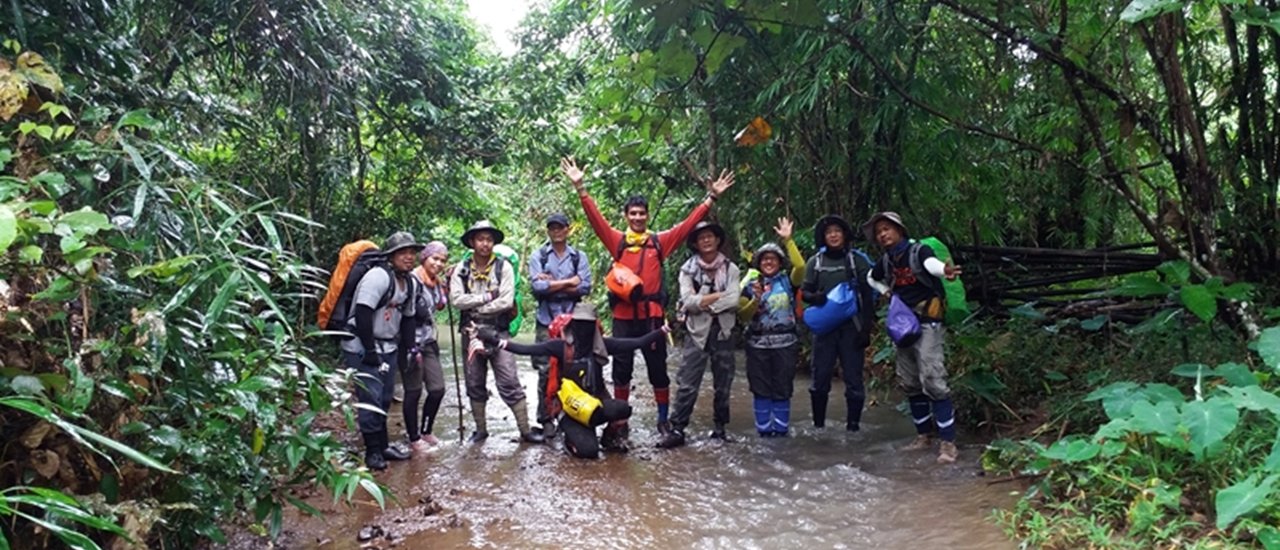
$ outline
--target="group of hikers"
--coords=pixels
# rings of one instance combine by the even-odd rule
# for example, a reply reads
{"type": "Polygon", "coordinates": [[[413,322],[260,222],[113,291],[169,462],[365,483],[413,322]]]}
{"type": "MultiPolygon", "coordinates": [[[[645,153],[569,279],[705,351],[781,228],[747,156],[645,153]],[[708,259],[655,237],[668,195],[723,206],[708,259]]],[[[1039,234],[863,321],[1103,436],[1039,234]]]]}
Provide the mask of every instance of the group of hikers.
{"type": "Polygon", "coordinates": [[[725,439],[731,385],[735,374],[732,330],[741,323],[756,431],[762,437],[785,437],[789,432],[793,383],[799,355],[801,318],[813,333],[810,394],[814,427],[825,427],[829,394],[837,360],[842,364],[846,406],[845,430],[858,432],[865,400],[863,364],[880,296],[891,296],[891,308],[902,307],[912,332],[903,338],[890,326],[896,345],[896,372],[918,434],[906,450],[938,449],[938,463],[956,461],[954,414],[943,358],[943,280],[956,278],[961,269],[938,259],[929,246],[912,241],[901,217],[893,212],[878,212],[861,226],[862,234],[884,252],[876,262],[855,246],[855,229],[839,215],[825,215],[813,226],[817,252],[805,260],[793,238],[793,221],[781,217],[774,228],[779,240],[756,248],[746,273],[721,251],[727,236],[721,225],[705,219],[718,198],[734,184],[734,174],[726,170],[708,185],[707,196],[678,225],[662,231],[650,231],[648,201],[635,195],[624,203],[625,228],[613,228],[584,187],[584,171],[566,157],[560,166],[579,196],[588,224],[614,258],[606,279],[613,334],[606,337],[589,297],[594,283],[585,252],[568,244],[569,217],[559,212],[546,218],[547,243],[529,256],[527,274],[537,304],[535,344],[512,342],[510,325],[515,311],[516,267],[493,250],[505,240],[504,232],[482,219],[460,236],[470,255],[450,269],[448,246],[439,240],[420,245],[407,231],[392,234],[378,253],[376,265],[353,277],[350,302],[337,305],[347,337],[341,343],[345,364],[357,374],[358,424],[364,440],[366,466],[385,470],[388,460],[405,460],[440,443],[432,434],[445,392],[435,313],[450,306],[461,313],[464,385],[475,425],[469,441],[477,444],[487,438],[488,373],[492,370],[499,398],[511,409],[522,442],[541,443],[563,435],[566,448],[576,457],[597,457],[601,451],[627,451],[635,351],[641,351],[656,405],[657,448],[684,446],[704,373],[710,365],[714,389],[711,438],[725,439]],[[670,331],[663,268],[682,242],[691,253],[679,268],[674,320],[684,326],[673,409],[667,364],[670,331]],[[384,411],[390,410],[396,371],[403,380],[403,411],[409,449],[390,443],[384,411]],[[535,393],[538,427],[530,425],[526,393],[518,378],[515,355],[530,355],[540,378],[535,393]],[[612,393],[606,388],[603,369],[611,363],[612,393]]]}

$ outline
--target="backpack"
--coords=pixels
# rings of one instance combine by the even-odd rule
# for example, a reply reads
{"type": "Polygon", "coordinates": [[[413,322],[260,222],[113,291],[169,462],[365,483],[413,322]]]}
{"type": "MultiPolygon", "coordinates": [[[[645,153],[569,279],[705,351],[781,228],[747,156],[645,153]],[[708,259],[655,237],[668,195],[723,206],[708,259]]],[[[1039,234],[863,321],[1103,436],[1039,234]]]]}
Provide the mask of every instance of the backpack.
{"type": "MultiPolygon", "coordinates": [[[[519,256],[514,250],[507,246],[499,244],[494,246],[493,255],[506,261],[498,262],[494,269],[494,276],[496,280],[501,280],[504,263],[512,264],[513,274],[514,302],[511,311],[507,314],[510,319],[507,324],[509,334],[514,335],[518,333],[523,321],[523,305],[524,299],[521,284],[519,265],[519,256]]],[[[459,268],[459,276],[466,293],[471,293],[469,279],[471,274],[469,265],[474,253],[469,250],[464,253],[459,268]]]]}
{"type": "MultiPolygon", "coordinates": [[[[802,291],[798,285],[792,284],[790,276],[784,273],[783,280],[792,299],[793,313],[797,324],[803,322],[803,314],[802,291]]],[[[750,287],[756,280],[763,277],[763,274],[755,268],[749,268],[746,273],[741,279],[739,288],[743,297],[750,297],[750,287]]],[[[756,323],[756,319],[751,319],[746,324],[746,330],[749,332],[755,329],[756,323]]],[[[757,314],[764,310],[760,309],[757,314]]]]}
{"type": "MultiPolygon", "coordinates": [[[[367,240],[361,240],[343,246],[339,252],[337,265],[332,272],[328,288],[319,308],[317,320],[317,324],[322,330],[345,331],[349,320],[352,299],[359,282],[370,269],[384,265],[386,258],[375,243],[367,240]]],[[[379,302],[379,309],[390,301],[394,289],[393,285],[379,302]]]]}
{"type": "MultiPolygon", "coordinates": [[[[626,238],[621,238],[613,255],[614,263],[606,277],[606,283],[608,303],[611,308],[621,302],[626,302],[638,305],[643,302],[657,302],[665,308],[668,298],[665,288],[665,279],[662,275],[661,265],[659,269],[659,287],[657,293],[645,293],[642,282],[638,285],[620,285],[632,290],[626,295],[615,292],[614,285],[608,284],[613,281],[642,281],[641,277],[644,265],[643,243],[641,247],[640,262],[634,271],[620,262],[626,247],[626,238]]],[[[652,242],[660,261],[664,257],[661,243],[654,232],[649,231],[647,240],[652,242]]],[[[649,311],[646,306],[645,312],[649,311]]]]}
{"type": "MultiPolygon", "coordinates": [[[[553,249],[549,243],[539,249],[539,263],[545,267],[546,264],[549,259],[553,249]]],[[[569,251],[574,273],[578,272],[580,268],[581,254],[576,248],[569,251]]]]}
{"type": "Polygon", "coordinates": [[[928,272],[923,266],[923,262],[920,258],[920,252],[922,245],[929,247],[937,258],[945,263],[950,263],[953,258],[947,246],[935,237],[925,237],[918,240],[913,240],[908,253],[909,267],[918,280],[925,282],[944,303],[944,321],[948,324],[956,324],[965,320],[971,313],[967,304],[967,299],[963,283],[959,277],[952,279],[939,278],[928,272]]]}

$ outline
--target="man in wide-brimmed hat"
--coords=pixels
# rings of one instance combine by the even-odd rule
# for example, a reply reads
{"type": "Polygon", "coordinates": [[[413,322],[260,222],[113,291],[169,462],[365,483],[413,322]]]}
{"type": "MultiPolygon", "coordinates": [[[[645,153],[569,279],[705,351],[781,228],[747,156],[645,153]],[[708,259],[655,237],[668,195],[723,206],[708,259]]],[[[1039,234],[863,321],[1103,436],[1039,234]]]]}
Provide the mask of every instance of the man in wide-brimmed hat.
{"type": "MultiPolygon", "coordinates": [[[[490,327],[501,335],[509,337],[509,326],[513,316],[515,268],[502,258],[494,255],[494,246],[504,241],[504,234],[487,220],[480,220],[462,234],[462,243],[473,251],[472,257],[457,265],[450,280],[449,302],[460,310],[462,324],[477,328],[490,327]]],[[[492,354],[478,354],[471,357],[464,366],[467,396],[470,400],[476,428],[471,437],[473,443],[483,442],[488,436],[486,406],[489,395],[486,387],[488,369],[492,367],[499,396],[512,409],[523,442],[542,443],[543,437],[530,429],[524,391],[519,381],[514,358],[509,352],[498,350],[492,354]]],[[[470,343],[471,331],[464,331],[463,346],[465,350],[470,343]]]]}
{"type": "MultiPolygon", "coordinates": [[[[575,311],[574,306],[591,293],[592,276],[588,259],[584,252],[568,244],[569,219],[564,213],[553,213],[546,220],[547,243],[531,254],[528,261],[531,291],[537,300],[535,342],[541,342],[549,339],[549,328],[556,316],[575,311]]],[[[537,407],[538,419],[545,439],[555,435],[554,419],[550,416],[545,398],[539,398],[537,407]]],[[[549,361],[547,357],[534,355],[530,361],[539,374],[537,389],[541,390],[547,386],[549,361]]]]}
{"type": "Polygon", "coordinates": [[[681,363],[676,377],[678,387],[671,419],[671,430],[657,443],[660,448],[671,448],[683,445],[686,439],[685,430],[690,422],[697,396],[708,362],[712,370],[714,391],[712,439],[726,438],[725,427],[729,421],[729,396],[735,368],[731,335],[736,322],[740,276],[739,268],[720,251],[726,237],[724,229],[717,223],[704,221],[698,223],[690,233],[686,245],[695,252],[680,268],[678,276],[680,291],[679,306],[688,332],[681,346],[681,363]]]}
{"type": "Polygon", "coordinates": [[[826,304],[828,293],[839,285],[847,284],[857,297],[858,313],[824,334],[814,334],[811,360],[812,384],[810,388],[814,427],[824,427],[827,405],[836,361],[841,361],[847,409],[846,430],[856,433],[860,428],[860,420],[865,400],[865,389],[863,379],[864,352],[869,342],[869,331],[874,320],[874,306],[875,294],[865,282],[872,263],[866,254],[851,245],[856,235],[849,223],[840,216],[832,214],[820,218],[814,228],[814,240],[820,249],[806,263],[802,300],[811,306],[820,307],[826,304]]]}
{"type": "MultiPolygon", "coordinates": [[[[408,278],[415,265],[417,253],[423,248],[409,232],[393,233],[385,242],[383,252],[386,262],[368,270],[360,279],[354,291],[347,329],[354,335],[341,343],[345,364],[357,372],[357,399],[362,403],[387,412],[391,404],[395,373],[399,366],[407,362],[407,353],[414,345],[415,314],[415,284],[408,278]]],[[[385,415],[361,407],[357,412],[358,424],[366,446],[365,462],[372,471],[386,469],[386,459],[403,460],[410,456],[406,451],[390,445],[385,415]]]]}
{"type": "Polygon", "coordinates": [[[942,262],[928,245],[911,241],[901,216],[894,212],[887,211],[874,214],[862,227],[868,239],[880,245],[885,254],[868,276],[868,283],[884,294],[892,294],[914,313],[920,325],[919,337],[909,343],[904,340],[896,349],[895,369],[900,386],[906,396],[918,436],[904,450],[924,450],[932,447],[935,429],[941,440],[937,462],[952,463],[957,459],[955,420],[944,361],[944,329],[945,295],[942,279],[953,279],[961,273],[961,268],[942,262]]]}
{"type": "MultiPolygon", "coordinates": [[[[734,184],[734,172],[725,170],[707,185],[707,195],[679,224],[662,231],[652,231],[648,225],[650,218],[649,203],[644,196],[636,195],[627,199],[622,209],[627,226],[620,230],[611,226],[588,193],[584,184],[585,172],[570,157],[561,160],[562,170],[571,182],[578,194],[589,224],[615,262],[629,269],[642,280],[643,294],[638,296],[621,296],[609,294],[614,336],[633,337],[644,335],[663,323],[668,297],[664,284],[663,269],[664,260],[678,248],[697,222],[703,219],[719,196],[734,184]]],[[[670,427],[668,420],[670,380],[666,367],[667,357],[666,341],[660,338],[655,344],[641,350],[653,389],[657,413],[657,429],[664,434],[670,427]]],[[[615,396],[618,400],[629,401],[635,354],[623,354],[614,358],[611,369],[615,396]]],[[[630,429],[624,423],[607,431],[605,440],[610,446],[621,445],[630,429]]]]}

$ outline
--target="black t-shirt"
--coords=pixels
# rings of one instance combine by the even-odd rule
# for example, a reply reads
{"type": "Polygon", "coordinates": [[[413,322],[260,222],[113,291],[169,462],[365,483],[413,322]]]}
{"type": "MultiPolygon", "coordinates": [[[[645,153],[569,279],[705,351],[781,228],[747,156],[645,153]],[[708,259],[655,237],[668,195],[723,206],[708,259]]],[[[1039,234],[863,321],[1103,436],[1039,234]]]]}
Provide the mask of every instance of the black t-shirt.
{"type": "MultiPolygon", "coordinates": [[[[889,280],[893,292],[899,295],[900,299],[908,306],[914,309],[922,302],[931,298],[938,297],[937,291],[931,285],[932,281],[923,281],[911,270],[910,253],[912,247],[908,246],[897,254],[886,253],[883,260],[875,265],[872,270],[872,277],[879,282],[889,280]],[[889,270],[888,276],[885,270],[889,270]]],[[[927,259],[937,257],[928,245],[919,245],[919,260],[923,270],[924,263],[927,259]]],[[[934,277],[930,274],[925,272],[922,277],[934,277]]]]}

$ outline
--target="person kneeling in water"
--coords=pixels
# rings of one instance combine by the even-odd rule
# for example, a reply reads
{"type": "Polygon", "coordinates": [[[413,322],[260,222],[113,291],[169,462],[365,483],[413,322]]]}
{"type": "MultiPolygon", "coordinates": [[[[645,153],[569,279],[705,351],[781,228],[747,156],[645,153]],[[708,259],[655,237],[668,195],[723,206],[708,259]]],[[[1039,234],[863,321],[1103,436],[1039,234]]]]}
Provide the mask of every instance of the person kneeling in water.
{"type": "MultiPolygon", "coordinates": [[[[603,377],[603,368],[611,355],[629,353],[654,343],[670,331],[666,325],[637,338],[620,338],[604,337],[600,330],[594,306],[581,301],[575,305],[571,314],[558,317],[552,326],[566,323],[560,335],[536,344],[522,344],[499,338],[497,331],[481,326],[476,337],[485,344],[519,355],[550,357],[552,374],[543,395],[550,410],[560,410],[573,421],[560,420],[560,427],[565,436],[566,447],[572,455],[581,458],[597,458],[601,447],[595,428],[606,423],[629,419],[632,408],[626,401],[613,399],[606,389],[603,377]]],[[[604,445],[606,451],[626,451],[615,440],[604,445]]]]}

